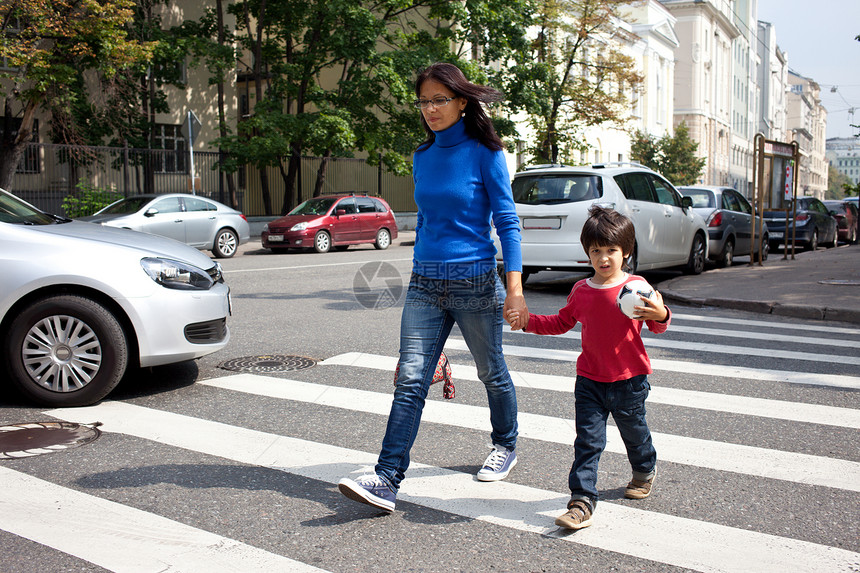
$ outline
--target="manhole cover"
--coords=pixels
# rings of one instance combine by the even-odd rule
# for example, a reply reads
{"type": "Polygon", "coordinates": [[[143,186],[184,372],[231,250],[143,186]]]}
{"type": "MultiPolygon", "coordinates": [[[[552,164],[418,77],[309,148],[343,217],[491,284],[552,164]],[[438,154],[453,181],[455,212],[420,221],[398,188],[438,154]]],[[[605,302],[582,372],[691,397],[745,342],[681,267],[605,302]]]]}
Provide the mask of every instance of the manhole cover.
{"type": "Polygon", "coordinates": [[[78,447],[89,443],[95,440],[100,436],[100,432],[96,427],[102,424],[97,422],[89,425],[82,425],[64,422],[46,422],[42,423],[28,423],[4,426],[0,426],[0,459],[14,459],[56,452],[78,447]]]}
{"type": "Polygon", "coordinates": [[[847,280],[835,279],[830,280],[823,280],[819,281],[820,284],[835,285],[856,286],[860,286],[860,280],[853,280],[849,279],[847,280]]]}
{"type": "Polygon", "coordinates": [[[316,365],[317,361],[311,358],[299,356],[283,355],[265,355],[259,356],[236,358],[221,363],[218,367],[226,370],[248,372],[275,372],[292,371],[310,368],[316,365]]]}

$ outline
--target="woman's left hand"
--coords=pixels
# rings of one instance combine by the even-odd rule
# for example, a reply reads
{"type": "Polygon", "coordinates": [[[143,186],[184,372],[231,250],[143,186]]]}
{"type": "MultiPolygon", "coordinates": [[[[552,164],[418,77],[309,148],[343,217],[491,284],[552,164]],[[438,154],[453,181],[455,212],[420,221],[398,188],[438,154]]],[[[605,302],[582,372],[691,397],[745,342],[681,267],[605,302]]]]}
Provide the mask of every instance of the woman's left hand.
{"type": "Polygon", "coordinates": [[[521,272],[510,271],[506,273],[507,294],[503,310],[503,317],[510,325],[512,330],[518,330],[523,329],[527,326],[529,313],[522,291],[521,272]]]}

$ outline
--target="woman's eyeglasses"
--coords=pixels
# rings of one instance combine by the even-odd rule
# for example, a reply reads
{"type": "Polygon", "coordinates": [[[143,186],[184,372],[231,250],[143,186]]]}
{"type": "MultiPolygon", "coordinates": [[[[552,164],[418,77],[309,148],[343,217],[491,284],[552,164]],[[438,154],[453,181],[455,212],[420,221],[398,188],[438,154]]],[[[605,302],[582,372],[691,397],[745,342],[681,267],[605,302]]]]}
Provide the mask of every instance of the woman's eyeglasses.
{"type": "Polygon", "coordinates": [[[429,100],[424,100],[420,99],[413,102],[414,106],[419,109],[425,109],[432,104],[436,108],[442,107],[446,105],[455,98],[452,98],[440,96],[439,97],[435,97],[429,100]]]}

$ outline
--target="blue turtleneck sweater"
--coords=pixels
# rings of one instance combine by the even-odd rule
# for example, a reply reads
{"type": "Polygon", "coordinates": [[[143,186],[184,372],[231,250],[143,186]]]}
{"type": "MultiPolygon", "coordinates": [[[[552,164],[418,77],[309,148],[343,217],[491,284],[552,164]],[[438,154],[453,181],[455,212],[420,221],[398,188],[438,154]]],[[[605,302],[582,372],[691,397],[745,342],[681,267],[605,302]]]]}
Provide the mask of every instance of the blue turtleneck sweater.
{"type": "Polygon", "coordinates": [[[460,119],[453,127],[435,133],[435,143],[416,152],[413,158],[414,197],[418,208],[413,270],[419,275],[439,279],[453,279],[473,277],[495,268],[495,248],[491,235],[491,216],[501,243],[506,271],[522,271],[519,224],[512,195],[508,170],[502,151],[492,151],[466,134],[464,121],[460,119]]]}

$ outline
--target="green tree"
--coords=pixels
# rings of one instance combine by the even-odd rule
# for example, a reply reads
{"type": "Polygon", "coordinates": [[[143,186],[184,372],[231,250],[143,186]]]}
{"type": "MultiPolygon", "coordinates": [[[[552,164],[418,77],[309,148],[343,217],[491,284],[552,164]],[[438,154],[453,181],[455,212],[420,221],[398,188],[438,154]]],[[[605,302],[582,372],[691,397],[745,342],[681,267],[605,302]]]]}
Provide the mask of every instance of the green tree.
{"type": "Polygon", "coordinates": [[[571,161],[577,151],[585,149],[581,131],[588,126],[623,123],[629,115],[628,95],[639,89],[643,78],[636,72],[633,60],[618,49],[618,42],[625,41],[625,33],[616,26],[624,0],[546,0],[539,3],[532,24],[538,29],[529,45],[515,51],[514,60],[516,65],[504,68],[501,75],[512,110],[526,112],[531,127],[537,135],[529,149],[539,162],[571,161]]]}
{"type": "Polygon", "coordinates": [[[688,185],[696,183],[701,176],[706,160],[695,155],[699,144],[689,138],[689,131],[687,125],[683,122],[676,127],[673,135],[665,135],[659,139],[640,130],[634,132],[631,148],[631,159],[644,165],[660,173],[675,185],[688,185]]]}
{"type": "Polygon", "coordinates": [[[302,154],[309,152],[324,158],[317,176],[316,193],[323,187],[328,158],[364,152],[371,163],[382,162],[388,169],[401,174],[408,172],[412,150],[424,138],[416,114],[407,104],[414,98],[412,82],[417,70],[437,60],[459,63],[475,82],[487,77],[486,70],[490,60],[505,60],[509,52],[523,41],[530,11],[530,0],[466,0],[458,3],[445,0],[376,0],[285,0],[274,4],[265,0],[241,0],[229,8],[237,17],[237,40],[251,58],[247,64],[255,87],[256,103],[248,118],[240,123],[236,134],[221,138],[220,144],[231,153],[226,168],[234,170],[244,163],[253,163],[260,169],[264,206],[268,214],[272,209],[265,168],[276,167],[285,183],[282,213],[297,203],[295,186],[302,154]],[[466,61],[479,52],[479,61],[466,61]]]}
{"type": "Polygon", "coordinates": [[[844,186],[851,186],[852,182],[850,178],[832,165],[828,165],[828,187],[826,195],[828,199],[841,199],[845,194],[844,186]]]}
{"type": "Polygon", "coordinates": [[[134,0],[103,0],[99,2],[17,0],[0,3],[0,57],[7,63],[0,71],[0,77],[3,81],[0,96],[4,99],[3,118],[0,128],[0,187],[9,188],[17,165],[32,137],[35,113],[40,108],[50,112],[52,139],[64,143],[73,143],[104,136],[109,130],[109,113],[88,99],[86,85],[90,82],[98,85],[101,93],[109,98],[117,86],[117,80],[124,71],[141,65],[151,57],[153,46],[130,38],[126,27],[133,19],[134,0]]]}

